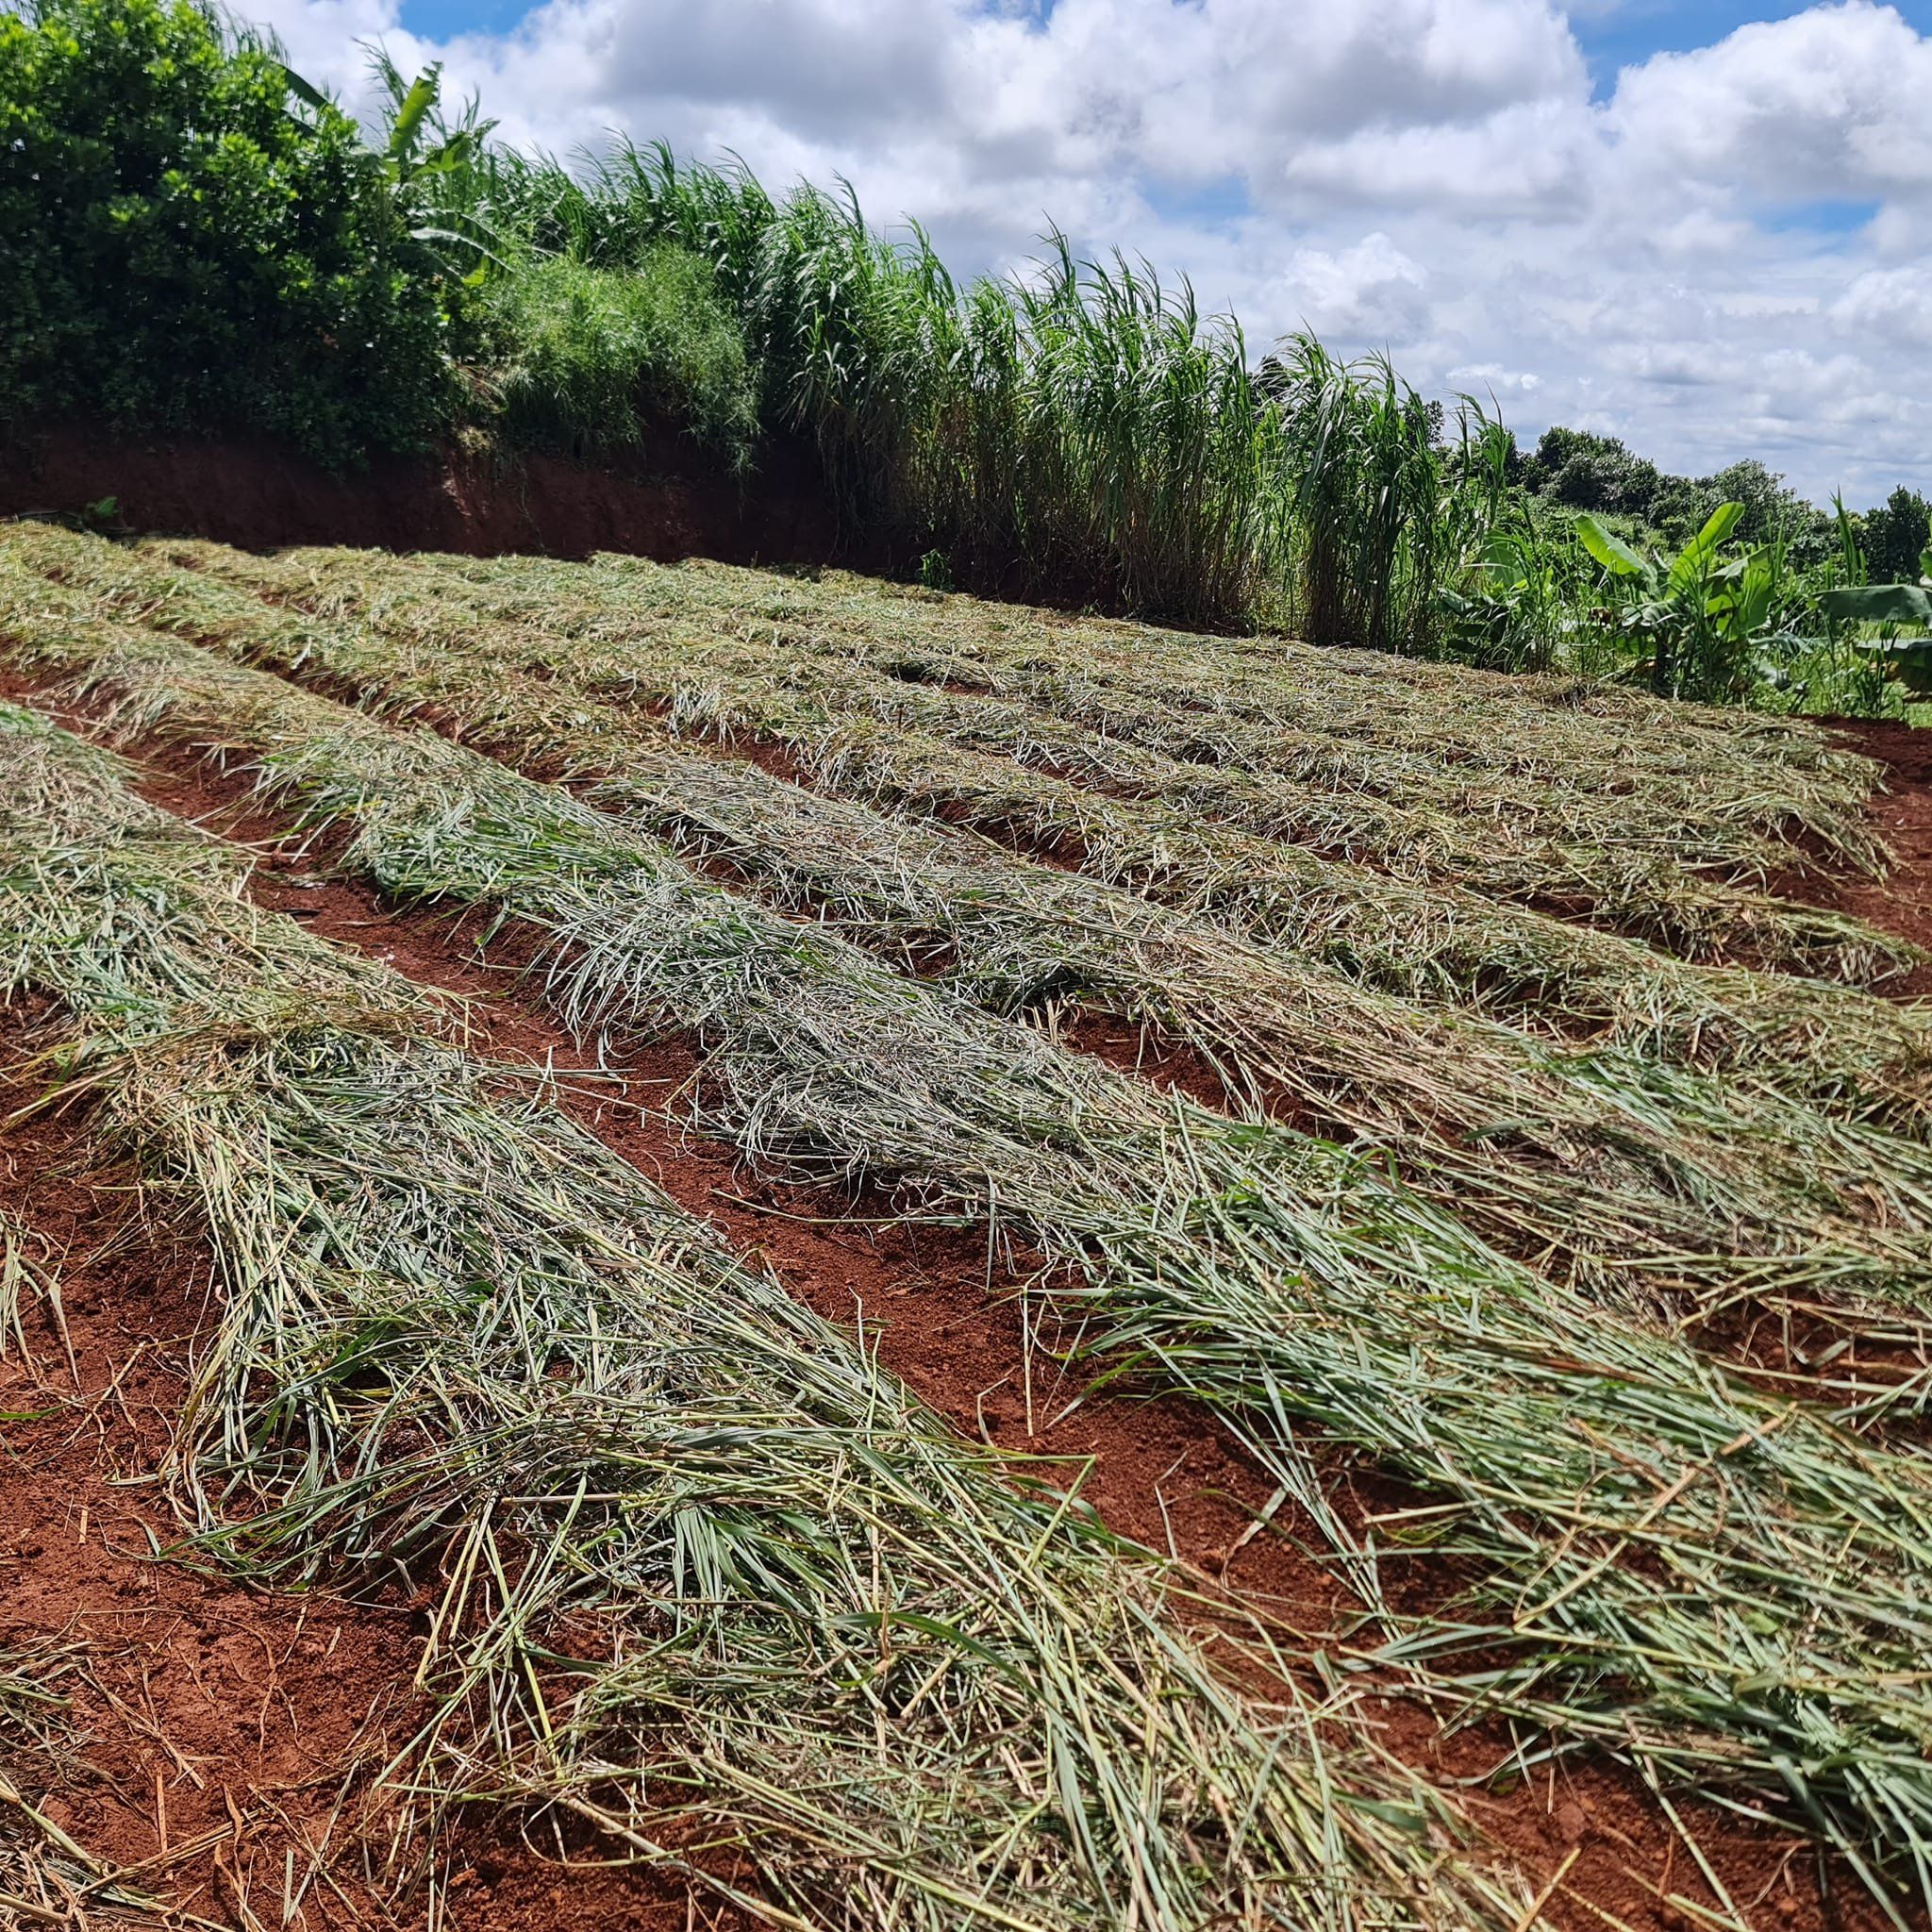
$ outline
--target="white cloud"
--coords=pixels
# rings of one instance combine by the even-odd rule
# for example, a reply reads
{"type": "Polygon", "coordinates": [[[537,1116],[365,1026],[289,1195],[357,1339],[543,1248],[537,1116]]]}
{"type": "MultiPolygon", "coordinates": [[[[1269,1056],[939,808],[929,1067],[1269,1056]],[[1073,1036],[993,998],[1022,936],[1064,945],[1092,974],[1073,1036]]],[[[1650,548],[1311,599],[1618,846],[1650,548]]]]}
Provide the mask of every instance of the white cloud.
{"type": "Polygon", "coordinates": [[[1325,340],[1374,341],[1393,345],[1417,340],[1432,320],[1426,271],[1379,232],[1336,254],[1317,248],[1298,248],[1265,298],[1274,313],[1292,313],[1297,326],[1305,325],[1325,340]]]}
{"type": "Polygon", "coordinates": [[[958,269],[1024,263],[1050,217],[1089,249],[1121,245],[1192,278],[1205,304],[1237,308],[1256,348],[1305,321],[1347,351],[1387,345],[1421,387],[1493,389],[1528,432],[1551,419],[1614,430],[1667,466],[1702,471],[1760,454],[1817,495],[1842,482],[1858,500],[1932,475],[1919,364],[1932,336],[1932,46],[1891,7],[1840,0],[1625,69],[1598,99],[1570,21],[1616,9],[1611,0],[547,0],[508,34],[466,36],[438,49],[401,32],[396,0],[255,0],[311,75],[355,90],[358,37],[385,35],[403,65],[441,54],[454,88],[476,88],[508,137],[568,154],[614,129],[704,156],[735,149],[772,182],[846,175],[876,219],[921,218],[958,269]]]}
{"type": "Polygon", "coordinates": [[[1932,263],[1906,267],[1868,270],[1858,275],[1831,306],[1829,315],[1855,343],[1880,351],[1900,346],[1932,347],[1932,263]]]}
{"type": "Polygon", "coordinates": [[[1796,198],[1862,198],[1932,187],[1932,129],[1924,109],[1932,82],[1932,46],[1891,8],[1847,0],[1776,22],[1745,25],[1713,48],[1659,57],[1623,76],[1608,118],[1616,135],[1656,169],[1675,171],[1700,184],[1740,195],[1774,194],[1796,198]]]}

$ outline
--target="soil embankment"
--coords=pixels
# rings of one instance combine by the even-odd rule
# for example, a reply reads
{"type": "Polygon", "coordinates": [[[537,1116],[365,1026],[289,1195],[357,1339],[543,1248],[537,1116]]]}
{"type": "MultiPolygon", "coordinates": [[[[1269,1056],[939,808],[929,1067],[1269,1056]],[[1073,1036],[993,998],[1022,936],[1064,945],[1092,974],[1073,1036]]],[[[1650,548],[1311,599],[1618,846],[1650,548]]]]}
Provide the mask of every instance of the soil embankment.
{"type": "Polygon", "coordinates": [[[665,560],[702,556],[741,563],[867,562],[841,535],[808,448],[767,443],[743,477],[671,428],[654,437],[639,465],[627,470],[591,467],[554,456],[450,447],[420,458],[379,458],[359,474],[332,473],[268,441],[119,437],[75,425],[0,441],[0,517],[52,515],[89,521],[92,507],[114,501],[92,520],[113,526],[204,538],[249,548],[317,543],[477,554],[529,550],[572,558],[611,549],[665,560]]]}

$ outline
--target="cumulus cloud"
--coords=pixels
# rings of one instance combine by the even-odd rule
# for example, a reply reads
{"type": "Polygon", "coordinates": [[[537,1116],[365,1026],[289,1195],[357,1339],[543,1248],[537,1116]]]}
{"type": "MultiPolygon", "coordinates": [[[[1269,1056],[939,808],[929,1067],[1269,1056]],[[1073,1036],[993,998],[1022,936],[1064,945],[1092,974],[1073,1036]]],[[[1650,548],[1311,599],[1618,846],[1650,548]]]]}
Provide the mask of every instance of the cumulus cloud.
{"type": "Polygon", "coordinates": [[[1622,76],[1608,118],[1614,135],[1651,162],[1704,186],[1741,196],[1832,199],[1923,193],[1932,183],[1932,127],[1924,109],[1932,83],[1932,46],[1891,8],[1848,0],[1778,21],[1744,25],[1717,45],[1688,54],[1660,56],[1622,76]]]}
{"type": "Polygon", "coordinates": [[[1831,307],[1828,314],[1855,341],[1874,349],[1902,346],[1932,347],[1932,264],[1918,264],[1907,267],[1868,270],[1857,275],[1831,307]]]}
{"type": "Polygon", "coordinates": [[[1376,338],[1391,345],[1412,341],[1424,334],[1432,319],[1426,270],[1379,232],[1350,247],[1335,252],[1307,247],[1296,249],[1275,285],[1266,292],[1268,304],[1274,313],[1293,313],[1298,326],[1304,325],[1322,338],[1356,342],[1376,338]]]}
{"type": "Polygon", "coordinates": [[[878,220],[918,216],[960,270],[1024,264],[1050,218],[1088,248],[1125,247],[1191,278],[1207,306],[1234,306],[1256,346],[1306,322],[1344,351],[1389,346],[1420,387],[1493,389],[1526,433],[1552,420],[1612,429],[1671,467],[1706,471],[1750,453],[1785,464],[1807,491],[1878,494],[1899,478],[1932,483],[1918,369],[1932,325],[1932,41],[1875,0],[1838,0],[1593,78],[1575,27],[1619,0],[1335,0],[1318,8],[1263,0],[545,0],[511,29],[433,44],[404,31],[398,0],[254,0],[305,73],[358,95],[361,39],[385,38],[401,65],[443,57],[452,86],[476,89],[508,137],[567,154],[617,131],[700,155],[738,151],[771,182],[844,175],[878,220]]]}

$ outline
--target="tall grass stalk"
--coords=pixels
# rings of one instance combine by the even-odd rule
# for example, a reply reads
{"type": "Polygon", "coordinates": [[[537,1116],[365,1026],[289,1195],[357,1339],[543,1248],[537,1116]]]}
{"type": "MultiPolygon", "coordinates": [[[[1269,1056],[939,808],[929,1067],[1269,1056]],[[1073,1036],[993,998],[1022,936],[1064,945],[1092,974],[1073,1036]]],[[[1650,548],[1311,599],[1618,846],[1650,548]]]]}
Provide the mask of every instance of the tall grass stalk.
{"type": "Polygon", "coordinates": [[[1081,261],[1058,233],[1026,274],[957,285],[921,229],[890,240],[869,225],[849,189],[832,194],[806,184],[774,197],[743,167],[693,167],[662,147],[620,147],[574,178],[546,160],[496,151],[470,181],[473,208],[531,246],[600,272],[622,272],[670,245],[703,259],[736,312],[759,377],[764,424],[811,441],[850,527],[913,556],[937,550],[957,579],[1016,591],[1086,595],[1194,621],[1241,621],[1279,575],[1284,558],[1278,416],[1256,388],[1242,337],[1230,317],[1203,317],[1186,283],[1173,289],[1127,259],[1081,261]]]}
{"type": "Polygon", "coordinates": [[[1340,362],[1310,335],[1298,333],[1261,364],[1260,388],[1280,408],[1287,445],[1285,465],[1295,547],[1294,611],[1299,632],[1316,644],[1354,644],[1411,654],[1431,642],[1437,624],[1435,596],[1441,574],[1445,487],[1433,416],[1418,395],[1400,381],[1385,353],[1353,365],[1340,362]]]}

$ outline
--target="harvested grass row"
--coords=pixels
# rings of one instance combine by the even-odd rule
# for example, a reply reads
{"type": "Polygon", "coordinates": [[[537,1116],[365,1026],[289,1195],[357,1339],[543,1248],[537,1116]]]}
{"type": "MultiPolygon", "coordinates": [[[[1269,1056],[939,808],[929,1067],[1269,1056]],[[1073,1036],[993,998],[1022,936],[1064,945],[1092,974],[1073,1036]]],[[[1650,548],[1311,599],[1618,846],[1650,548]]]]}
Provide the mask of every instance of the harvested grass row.
{"type": "Polygon", "coordinates": [[[608,642],[591,634],[565,637],[562,591],[512,601],[512,613],[549,612],[543,630],[500,619],[487,591],[472,588],[454,610],[453,578],[425,579],[420,566],[367,553],[299,553],[269,560],[208,545],[179,555],[249,591],[291,600],[317,616],[357,616],[398,641],[486,644],[509,662],[519,651],[550,671],[667,708],[686,728],[751,733],[808,757],[811,741],[865,724],[1010,760],[1210,817],[1241,831],[1383,867],[1399,877],[1459,885],[1489,898],[1529,906],[1648,939],[1693,960],[1736,956],[1861,982],[1916,961],[1916,950],[1857,921],[1696,875],[1674,854],[1632,844],[1617,833],[1586,841],[1551,836],[1531,820],[1470,814],[1461,795],[1403,802],[1175,758],[1008,700],[914,684],[789,648],[781,640],[752,641],[689,626],[644,637],[632,625],[608,642]]]}
{"type": "MultiPolygon", "coordinates": [[[[822,790],[1080,853],[1090,873],[1251,940],[1294,970],[1310,961],[1401,999],[1465,1010],[1716,1073],[1854,1120],[1923,1136],[1932,1116],[1932,1020],[1882,1000],[1785,976],[1690,966],[1622,939],[1495,904],[1473,893],[1383,876],[1203,824],[1196,813],[1115,798],[914,732],[874,724],[816,730],[806,721],[784,735],[822,790]]],[[[304,626],[296,615],[93,541],[33,532],[29,556],[79,588],[228,650],[267,651],[283,663],[321,655],[364,688],[422,689],[434,662],[433,705],[487,742],[525,755],[539,748],[530,721],[545,717],[563,769],[586,764],[591,733],[624,737],[625,758],[665,760],[648,718],[550,691],[514,699],[514,653],[420,644],[406,656],[379,642],[356,658],[356,626],[304,626]]],[[[1227,1048],[1208,1037],[1199,1042],[1224,1059],[1227,1048]]],[[[1026,988],[1009,979],[1008,998],[1024,1000],[1026,988]]],[[[828,815],[827,837],[847,842],[828,815]]],[[[1037,871],[1028,890],[1049,891],[1037,871]]]]}
{"type": "MultiPolygon", "coordinates": [[[[1176,765],[1204,766],[1247,777],[1251,798],[1280,790],[1291,808],[1305,790],[1383,800],[1419,817],[1457,816],[1516,848],[1560,853],[1574,872],[1587,853],[1595,873],[1656,858],[1690,872],[1754,885],[1779,870],[1824,860],[1880,874],[1885,856],[1857,802],[1828,806],[1750,772],[1751,784],[1717,791],[1705,773],[1693,778],[1630,774],[1615,791],[1562,782],[1555,774],[1514,774],[1444,758],[1424,734],[1411,744],[1363,743],[1316,723],[1286,723],[1278,705],[1255,717],[1189,706],[1159,686],[1158,661],[1128,682],[1028,655],[1013,658],[920,646],[890,634],[858,638],[811,626],[761,625],[742,617],[724,620],[739,638],[798,668],[811,661],[864,692],[856,674],[1018,705],[1051,721],[1063,760],[1099,737],[1113,769],[1141,784],[1180,777],[1161,763],[1124,758],[1120,747],[1137,746],[1176,765]],[[1819,851],[1776,836],[1780,830],[1802,832],[1819,851]]],[[[1589,748],[1591,770],[1615,769],[1617,746],[1608,741],[1589,748]]],[[[550,585],[539,582],[527,593],[538,622],[550,585]]]]}
{"type": "Polygon", "coordinates": [[[560,793],[540,813],[533,787],[433,739],[397,740],[377,767],[359,758],[371,725],[348,722],[308,758],[305,795],[358,817],[355,862],[400,895],[491,903],[557,935],[546,991],[577,1032],[679,1026],[698,1036],[706,1070],[693,1100],[700,1123],[806,1177],[862,1174],[899,1183],[939,1210],[993,1216],[1081,1274],[1048,1290],[1118,1373],[1184,1389],[1225,1418],[1313,1510],[1373,1604],[1381,1564],[1454,1555],[1476,1573],[1465,1597],[1407,1631],[1390,1656],[1424,1664],[1442,1694],[1473,1709],[1523,1711],[1835,1843],[1881,1899],[1932,1890],[1932,1690],[1918,1668],[1932,1624],[1932,1465],[1856,1437],[1801,1400],[1766,1397],[1665,1330],[1589,1303],[1501,1258],[1366,1162],[1321,1143],[1201,1115],[881,969],[830,936],[772,919],[626,840],[630,871],[610,873],[615,829],[560,793]],[[1362,1543],[1324,1510],[1315,1443],[1343,1446],[1436,1499],[1378,1522],[1362,1543]],[[416,808],[391,787],[413,765],[425,777],[416,808]]]}
{"type": "Polygon", "coordinates": [[[1479,677],[1420,692],[1386,676],[1387,656],[1289,648],[1281,659],[1222,640],[1102,625],[922,592],[840,574],[802,580],[703,564],[672,568],[608,555],[589,574],[541,558],[449,559],[447,567],[469,581],[539,603],[554,591],[648,633],[683,623],[780,645],[787,653],[858,661],[897,677],[1007,695],[1184,758],[1282,774],[1325,789],[1360,790],[1413,800],[1441,795],[1464,812],[1549,823],[1551,831],[1695,857],[1701,866],[1803,863],[1814,854],[1868,870],[1883,860],[1862,810],[1879,777],[1870,760],[1828,749],[1801,724],[1767,741],[1707,713],[1647,703],[1653,717],[1598,718],[1530,699],[1506,680],[1501,693],[1479,677]]]}
{"type": "MultiPolygon", "coordinates": [[[[466,684],[435,668],[412,674],[349,637],[304,641],[314,667],[392,708],[427,708],[493,751],[601,778],[596,801],[653,834],[725,860],[767,898],[835,924],[903,962],[938,944],[950,950],[949,982],[976,1001],[1008,1011],[1068,994],[1203,1050],[1235,1090],[1291,1101],[1296,1116],[1396,1164],[1407,1182],[1493,1243],[1597,1291],[1637,1300],[1686,1290],[1713,1299],[1820,1297],[1863,1327],[1857,1300],[1925,1313],[1932,1269],[1932,1154],[1923,1145],[1620,1055],[1558,1053],[1498,1027],[1430,1015],[1324,970],[1271,958],[1085,878],[1022,865],[999,849],[824,801],[749,766],[680,752],[614,713],[486,665],[466,684]]],[[[309,812],[340,813],[375,798],[424,818],[441,774],[381,769],[387,738],[372,735],[353,807],[341,804],[347,764],[324,774],[311,757],[345,728],[341,708],[166,636],[104,623],[92,603],[13,571],[0,577],[0,607],[19,657],[118,692],[120,722],[263,758],[265,781],[309,812]]],[[[492,818],[555,819],[559,794],[533,787],[491,804],[492,818]]],[[[451,769],[476,794],[499,787],[494,769],[475,759],[451,769]]],[[[611,865],[649,863],[655,846],[626,855],[617,838],[611,865]]]]}
{"type": "MultiPolygon", "coordinates": [[[[1690,873],[1757,885],[1782,870],[1852,868],[1869,877],[1883,876],[1889,858],[1863,808],[1876,783],[1836,809],[1804,797],[1802,788],[1758,781],[1715,796],[1695,781],[1649,785],[1630,774],[1610,792],[1566,785],[1554,775],[1541,785],[1446,762],[1431,746],[1362,748],[1315,728],[1283,722],[1280,707],[1255,718],[1188,709],[1147,683],[1124,690],[1083,673],[1034,663],[993,672],[954,656],[910,654],[882,646],[865,652],[865,662],[902,681],[978,689],[1184,763],[1203,764],[1323,790],[1363,792],[1415,809],[1448,812],[1565,852],[1607,848],[1623,855],[1654,855],[1690,873]]],[[[1615,770],[1619,747],[1607,734],[1589,761],[1592,771],[1615,770]]]]}
{"type": "MultiPolygon", "coordinates": [[[[439,1588],[422,1676],[435,1711],[391,1771],[426,1817],[459,1801],[554,1806],[595,1824],[622,1854],[689,1874],[775,1925],[1056,1928],[1260,1923],[1446,1927],[1511,1924],[1522,1902],[1465,1860],[1448,1807],[1371,1749],[1346,1714],[1234,1690],[1173,1621],[1161,1573],[1072,1504],[965,1448],[854,1342],[813,1316],[513,1076],[424,1033],[425,1001],[408,985],[247,906],[242,860],[138,801],[94,751],[10,708],[1,714],[11,784],[0,805],[0,983],[58,998],[71,1021],[55,1050],[65,1102],[89,1101],[101,1145],[138,1164],[151,1203],[193,1224],[216,1255],[225,1302],[179,1427],[178,1487],[212,1545],[266,1580],[398,1573],[439,1588]]],[[[1227,1662],[1277,1667],[1260,1633],[1227,1628],[1227,1662]]]]}
{"type": "MultiPolygon", "coordinates": [[[[1807,722],[1674,703],[1598,680],[1492,674],[1275,638],[1207,638],[1125,623],[985,604],[835,572],[797,578],[697,561],[672,568],[609,553],[595,559],[600,571],[624,580],[615,600],[645,615],[669,618],[701,608],[720,621],[781,627],[809,647],[880,653],[916,675],[924,666],[996,689],[1022,690],[1032,674],[1058,672],[1122,695],[1155,697],[1209,717],[1272,722],[1371,754],[1378,748],[1563,790],[1666,796],[1694,815],[1858,852],[1867,837],[1857,810],[1879,776],[1872,761],[1835,747],[1807,722]]],[[[476,580],[541,588],[555,574],[547,558],[450,559],[450,567],[476,580]]]]}

